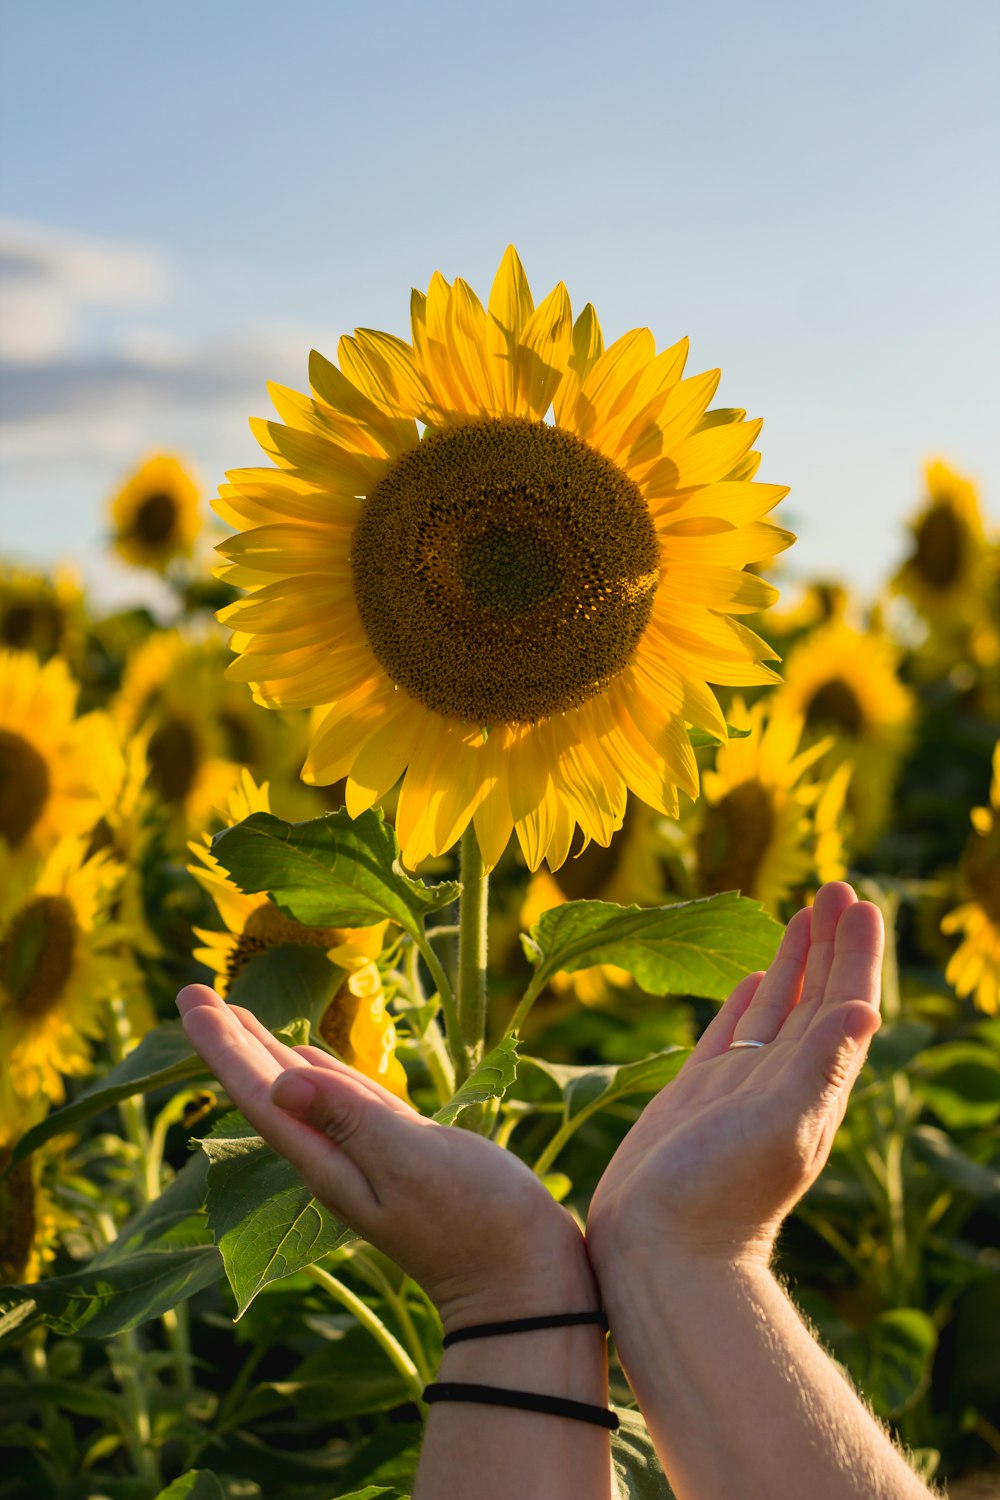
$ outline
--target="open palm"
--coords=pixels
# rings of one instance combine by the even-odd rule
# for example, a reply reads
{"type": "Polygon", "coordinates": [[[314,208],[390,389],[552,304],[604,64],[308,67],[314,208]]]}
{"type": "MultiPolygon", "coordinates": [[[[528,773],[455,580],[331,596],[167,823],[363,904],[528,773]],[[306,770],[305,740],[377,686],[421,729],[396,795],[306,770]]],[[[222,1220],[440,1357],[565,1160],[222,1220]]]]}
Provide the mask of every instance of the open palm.
{"type": "Polygon", "coordinates": [[[588,1221],[587,1245],[599,1274],[623,1234],[646,1240],[664,1254],[672,1248],[704,1257],[769,1256],[780,1222],[822,1169],[872,1035],[877,1030],[883,931],[879,909],[857,899],[851,886],[838,882],[823,886],[813,905],[792,918],[771,968],[742,980],[712,1022],[678,1076],[651,1102],[611,1160],[595,1192],[588,1221]],[[730,1050],[733,1041],[762,1041],[764,1046],[730,1050]]]}

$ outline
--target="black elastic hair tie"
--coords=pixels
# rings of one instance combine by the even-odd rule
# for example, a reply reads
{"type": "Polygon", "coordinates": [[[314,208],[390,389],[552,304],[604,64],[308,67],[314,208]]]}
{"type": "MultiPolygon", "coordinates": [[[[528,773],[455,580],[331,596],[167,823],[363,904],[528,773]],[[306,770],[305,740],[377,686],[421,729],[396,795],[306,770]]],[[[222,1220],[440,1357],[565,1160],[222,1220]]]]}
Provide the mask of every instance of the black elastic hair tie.
{"type": "Polygon", "coordinates": [[[603,1310],[602,1311],[573,1312],[476,1325],[455,1330],[444,1336],[443,1345],[445,1349],[456,1343],[466,1340],[498,1335],[527,1332],[544,1329],[590,1324],[598,1326],[608,1333],[608,1322],[603,1310]]]}
{"type": "Polygon", "coordinates": [[[548,1414],[580,1421],[614,1431],[618,1430],[620,1423],[616,1413],[604,1407],[548,1395],[470,1383],[442,1382],[427,1385],[423,1393],[423,1400],[428,1404],[439,1402],[460,1402],[493,1405],[548,1414]]]}

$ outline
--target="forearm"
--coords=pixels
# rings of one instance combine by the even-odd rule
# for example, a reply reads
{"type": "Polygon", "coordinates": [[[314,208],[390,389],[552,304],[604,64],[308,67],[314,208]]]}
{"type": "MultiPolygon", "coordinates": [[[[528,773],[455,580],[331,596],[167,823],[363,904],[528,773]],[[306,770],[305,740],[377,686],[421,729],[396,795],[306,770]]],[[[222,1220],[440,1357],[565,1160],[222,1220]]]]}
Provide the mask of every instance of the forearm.
{"type": "MultiPolygon", "coordinates": [[[[608,1430],[569,1418],[487,1405],[440,1402],[430,1407],[414,1492],[414,1500],[610,1500],[613,1494],[608,1430]]],[[[607,1407],[607,1340],[600,1327],[585,1325],[497,1336],[458,1343],[445,1351],[436,1380],[490,1385],[563,1397],[601,1407],[607,1407]]],[[[568,1270],[547,1295],[531,1298],[531,1305],[506,1307],[503,1317],[597,1309],[600,1294],[586,1264],[568,1270]]]]}
{"type": "Polygon", "coordinates": [[[605,1299],[617,1350],[678,1500],[777,1500],[808,1495],[811,1500],[926,1500],[930,1494],[808,1331],[772,1274],[762,1266],[720,1267],[647,1256],[641,1261],[622,1256],[615,1275],[604,1283],[605,1299]]]}

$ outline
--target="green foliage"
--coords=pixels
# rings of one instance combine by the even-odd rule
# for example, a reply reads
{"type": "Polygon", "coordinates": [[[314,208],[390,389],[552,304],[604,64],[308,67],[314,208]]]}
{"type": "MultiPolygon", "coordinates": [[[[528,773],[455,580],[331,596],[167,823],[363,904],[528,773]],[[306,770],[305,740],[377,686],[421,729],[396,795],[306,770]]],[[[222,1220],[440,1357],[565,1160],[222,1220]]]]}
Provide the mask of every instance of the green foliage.
{"type": "Polygon", "coordinates": [[[434,1117],[438,1122],[447,1125],[452,1125],[467,1108],[495,1099],[501,1099],[514,1082],[517,1072],[517,1039],[508,1037],[499,1043],[482,1061],[450,1100],[437,1111],[434,1117]]]}
{"type": "Polygon", "coordinates": [[[238,1113],[230,1113],[217,1123],[200,1144],[209,1161],[206,1202],[207,1218],[237,1304],[239,1318],[263,1287],[310,1265],[354,1236],[311,1195],[290,1163],[273,1151],[238,1113]]]}
{"type": "Polygon", "coordinates": [[[421,933],[424,916],[456,900],[461,888],[453,881],[431,886],[406,874],[399,862],[399,847],[394,833],[378,812],[370,811],[353,820],[343,811],[294,825],[265,813],[256,813],[216,836],[212,851],[240,889],[247,893],[269,892],[281,910],[306,925],[333,927],[365,927],[390,918],[413,937],[421,933]]]}
{"type": "Polygon", "coordinates": [[[524,941],[525,951],[536,968],[535,985],[546,982],[558,972],[570,973],[599,964],[615,965],[628,971],[649,994],[687,994],[723,999],[747,972],[767,967],[775,953],[783,930],[757,903],[730,892],[706,898],[657,908],[622,907],[595,901],[569,902],[544,913],[524,941]]]}

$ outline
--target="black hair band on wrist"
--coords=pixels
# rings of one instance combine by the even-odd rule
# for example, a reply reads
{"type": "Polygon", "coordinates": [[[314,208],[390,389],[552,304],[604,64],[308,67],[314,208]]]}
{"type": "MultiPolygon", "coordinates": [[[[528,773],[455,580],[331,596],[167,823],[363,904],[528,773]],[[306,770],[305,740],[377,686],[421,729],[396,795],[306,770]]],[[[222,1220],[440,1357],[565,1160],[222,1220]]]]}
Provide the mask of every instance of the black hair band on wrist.
{"type": "Polygon", "coordinates": [[[440,1382],[428,1385],[423,1391],[423,1400],[428,1404],[439,1402],[458,1402],[493,1405],[557,1416],[580,1421],[614,1431],[618,1430],[620,1423],[616,1413],[604,1407],[539,1393],[526,1392],[470,1383],[440,1382]]]}
{"type": "Polygon", "coordinates": [[[601,1327],[606,1334],[609,1327],[604,1311],[588,1311],[558,1314],[476,1325],[455,1330],[444,1336],[443,1345],[445,1349],[456,1343],[466,1340],[491,1336],[571,1326],[592,1324],[601,1327]]]}

